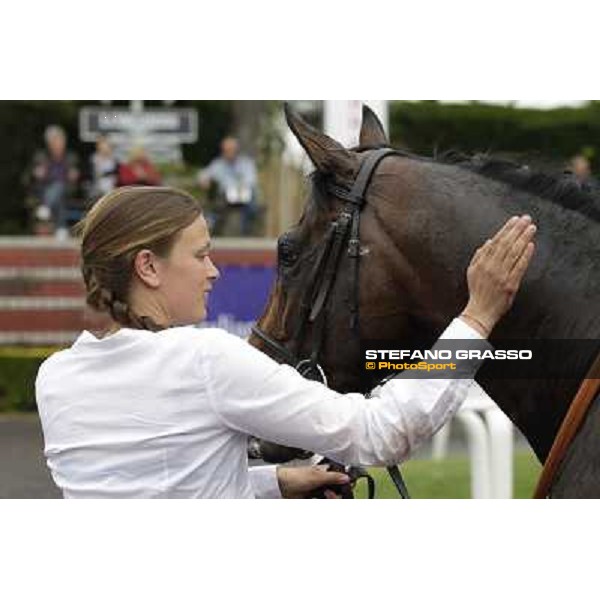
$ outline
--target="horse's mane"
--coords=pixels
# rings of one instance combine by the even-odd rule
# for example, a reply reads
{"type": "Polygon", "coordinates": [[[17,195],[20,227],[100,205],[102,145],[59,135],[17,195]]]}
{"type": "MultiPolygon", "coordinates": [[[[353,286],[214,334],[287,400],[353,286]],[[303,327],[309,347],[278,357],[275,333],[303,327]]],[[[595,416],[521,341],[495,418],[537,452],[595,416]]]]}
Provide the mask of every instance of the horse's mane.
{"type": "Polygon", "coordinates": [[[594,182],[580,182],[571,172],[551,173],[531,169],[526,165],[484,154],[477,154],[470,156],[454,152],[450,152],[433,159],[435,162],[456,166],[473,172],[487,178],[507,184],[514,188],[534,195],[555,203],[563,207],[580,213],[595,221],[600,223],[600,185],[594,182]]]}
{"type": "MultiPolygon", "coordinates": [[[[575,211],[600,224],[600,184],[593,182],[581,182],[571,173],[567,171],[553,173],[531,168],[526,165],[487,154],[476,154],[472,155],[451,151],[432,157],[421,156],[402,151],[408,158],[423,162],[453,166],[478,174],[485,178],[507,184],[513,188],[547,200],[567,209],[575,211]]],[[[313,199],[322,206],[326,201],[327,194],[326,185],[332,178],[331,174],[315,171],[311,177],[313,188],[313,199]]],[[[387,147],[384,145],[377,146],[362,146],[351,149],[358,152],[387,147]]]]}

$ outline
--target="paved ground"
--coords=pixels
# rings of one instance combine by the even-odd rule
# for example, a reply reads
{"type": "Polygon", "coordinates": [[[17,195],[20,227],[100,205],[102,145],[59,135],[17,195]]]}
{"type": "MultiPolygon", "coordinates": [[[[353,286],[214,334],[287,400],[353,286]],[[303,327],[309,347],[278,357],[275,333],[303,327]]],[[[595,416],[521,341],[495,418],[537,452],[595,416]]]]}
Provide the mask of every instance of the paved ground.
{"type": "Polygon", "coordinates": [[[4,499],[9,498],[60,498],[61,494],[54,484],[45,463],[43,455],[43,443],[41,431],[37,415],[6,415],[0,414],[0,498],[4,499]]]}

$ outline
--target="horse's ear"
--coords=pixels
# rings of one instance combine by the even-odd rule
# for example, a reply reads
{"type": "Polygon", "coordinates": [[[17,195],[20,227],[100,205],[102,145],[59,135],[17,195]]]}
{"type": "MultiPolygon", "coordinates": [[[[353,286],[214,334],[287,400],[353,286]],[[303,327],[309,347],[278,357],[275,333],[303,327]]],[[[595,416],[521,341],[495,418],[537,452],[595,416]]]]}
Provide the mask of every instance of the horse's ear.
{"type": "Polygon", "coordinates": [[[287,123],[290,128],[308,155],[318,171],[336,174],[343,178],[353,178],[358,167],[359,162],[354,152],[348,150],[336,141],[307,123],[290,108],[289,103],[284,103],[284,109],[287,123]]]}
{"type": "Polygon", "coordinates": [[[359,142],[360,146],[372,146],[389,145],[389,141],[387,137],[383,126],[376,114],[367,105],[363,105],[362,114],[362,123],[360,133],[359,142]]]}

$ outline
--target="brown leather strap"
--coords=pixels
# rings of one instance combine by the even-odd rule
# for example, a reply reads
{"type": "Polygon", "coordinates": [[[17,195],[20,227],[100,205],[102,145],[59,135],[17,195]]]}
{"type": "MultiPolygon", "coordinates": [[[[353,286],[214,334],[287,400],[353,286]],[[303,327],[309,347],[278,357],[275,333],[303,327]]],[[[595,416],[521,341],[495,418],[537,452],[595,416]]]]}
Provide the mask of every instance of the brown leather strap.
{"type": "Polygon", "coordinates": [[[568,448],[576,435],[593,400],[600,390],[600,355],[598,355],[583,381],[562,422],[545,463],[535,491],[534,498],[538,499],[547,498],[559,467],[566,454],[568,448]]]}

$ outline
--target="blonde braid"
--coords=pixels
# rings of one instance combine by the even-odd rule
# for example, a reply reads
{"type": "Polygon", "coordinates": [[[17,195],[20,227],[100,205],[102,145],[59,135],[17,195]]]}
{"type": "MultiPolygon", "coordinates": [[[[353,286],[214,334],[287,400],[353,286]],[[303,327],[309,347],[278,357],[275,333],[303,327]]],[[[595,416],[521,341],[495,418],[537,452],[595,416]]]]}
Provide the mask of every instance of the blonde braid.
{"type": "Polygon", "coordinates": [[[129,306],[126,302],[118,299],[116,293],[102,286],[97,275],[94,271],[93,267],[87,265],[82,268],[83,276],[87,291],[86,303],[97,311],[109,313],[114,321],[126,327],[137,329],[144,329],[152,331],[159,331],[165,328],[157,323],[150,317],[146,316],[138,316],[129,306]]]}

